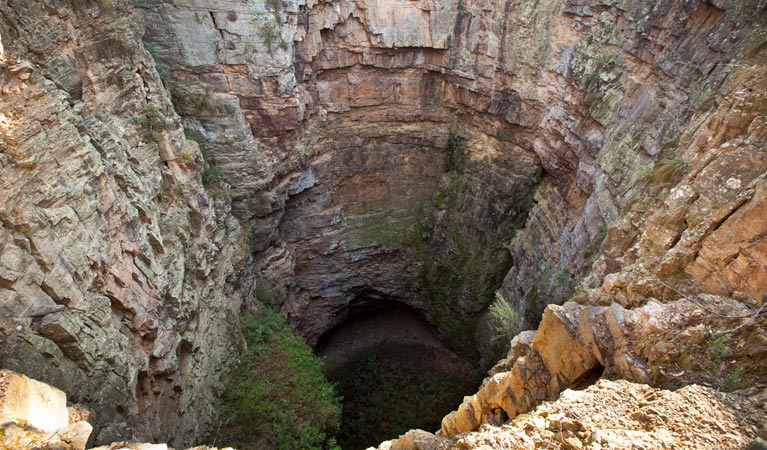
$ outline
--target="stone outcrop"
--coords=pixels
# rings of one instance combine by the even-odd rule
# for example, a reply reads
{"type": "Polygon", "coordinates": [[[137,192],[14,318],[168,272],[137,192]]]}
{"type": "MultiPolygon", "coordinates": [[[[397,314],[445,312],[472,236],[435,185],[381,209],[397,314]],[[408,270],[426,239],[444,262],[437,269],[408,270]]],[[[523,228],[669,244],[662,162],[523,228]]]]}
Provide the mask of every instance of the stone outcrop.
{"type": "Polygon", "coordinates": [[[641,307],[626,310],[616,303],[608,307],[583,306],[569,301],[561,306],[549,305],[536,332],[523,332],[514,338],[507,358],[492,370],[491,375],[475,395],[467,397],[457,410],[444,418],[439,434],[445,437],[476,430],[483,424],[499,425],[507,418],[512,418],[529,411],[543,401],[556,399],[565,388],[592,383],[596,377],[618,378],[638,383],[675,388],[691,383],[701,383],[715,388],[730,390],[765,381],[757,374],[765,372],[765,348],[755,342],[767,342],[767,328],[763,327],[764,318],[755,319],[748,308],[731,299],[707,295],[664,304],[652,301],[641,307]]]}
{"type": "MultiPolygon", "coordinates": [[[[174,450],[165,444],[136,443],[124,442],[118,442],[111,444],[93,448],[90,450],[174,450]]],[[[206,446],[195,446],[186,450],[234,450],[233,448],[229,447],[222,448],[206,446]]]]}
{"type": "Polygon", "coordinates": [[[84,450],[93,427],[86,421],[87,415],[80,414],[83,410],[77,407],[68,408],[65,393],[53,387],[8,370],[0,370],[0,448],[17,450],[36,449],[84,450]]]}
{"type": "Polygon", "coordinates": [[[400,438],[380,445],[378,450],[485,450],[501,448],[528,449],[547,448],[573,450],[622,449],[640,446],[647,449],[702,448],[742,449],[765,435],[763,416],[765,412],[765,391],[756,389],[730,394],[724,394],[700,385],[691,385],[675,391],[665,390],[621,380],[617,381],[601,380],[584,390],[565,390],[557,401],[546,403],[502,426],[485,426],[481,430],[448,439],[438,437],[424,431],[413,431],[400,438]]]}
{"type": "MultiPolygon", "coordinates": [[[[0,371],[0,449],[7,450],[85,450],[93,428],[89,421],[93,420],[90,412],[79,405],[68,406],[66,393],[49,385],[5,369],[0,371]]],[[[165,444],[154,444],[123,442],[116,442],[90,449],[93,450],[172,450],[165,444]]],[[[198,446],[187,450],[219,450],[214,447],[198,446]]],[[[229,447],[220,450],[234,450],[229,447]]]]}
{"type": "Polygon", "coordinates": [[[244,258],[244,236],[237,221],[227,214],[226,192],[221,188],[217,199],[203,188],[199,178],[203,163],[197,144],[186,139],[149,55],[142,45],[143,19],[127,1],[38,2],[1,1],[0,28],[4,50],[0,64],[0,332],[0,365],[52,384],[94,411],[97,443],[132,438],[161,441],[176,439],[176,446],[197,439],[212,419],[217,389],[239,343],[235,320],[244,299],[232,288],[238,262],[244,258]]]}

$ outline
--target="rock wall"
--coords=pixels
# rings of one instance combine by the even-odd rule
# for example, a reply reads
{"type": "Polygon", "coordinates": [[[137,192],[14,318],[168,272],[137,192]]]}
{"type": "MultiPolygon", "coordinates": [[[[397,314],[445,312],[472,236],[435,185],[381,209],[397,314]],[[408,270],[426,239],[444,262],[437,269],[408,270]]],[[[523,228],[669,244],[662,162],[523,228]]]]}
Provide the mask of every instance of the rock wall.
{"type": "Polygon", "coordinates": [[[368,301],[400,301],[419,309],[453,347],[488,364],[493,351],[482,343],[480,322],[496,289],[520,314],[519,330],[537,324],[545,305],[573,298],[583,303],[637,307],[654,298],[665,303],[703,291],[733,297],[749,308],[767,291],[765,261],[765,57],[767,5],[764,0],[659,1],[613,0],[296,1],[126,0],[0,0],[2,59],[0,293],[3,365],[53,384],[96,411],[99,441],[120,439],[165,440],[172,431],[181,444],[192,440],[208,426],[215,393],[237,337],[233,320],[243,302],[236,268],[245,258],[259,298],[277,304],[311,344],[368,301]],[[211,156],[230,188],[207,193],[200,182],[204,153],[211,156]],[[229,204],[247,231],[228,215],[229,204]],[[247,235],[252,255],[241,250],[247,235]]]}
{"type": "Polygon", "coordinates": [[[217,198],[202,188],[199,172],[203,164],[198,145],[186,139],[151,58],[141,42],[143,19],[127,1],[4,1],[0,2],[0,33],[4,49],[0,64],[0,365],[54,385],[94,412],[96,443],[128,439],[166,441],[172,438],[178,446],[198,439],[212,421],[215,396],[223,374],[233,359],[238,337],[235,318],[244,299],[233,289],[237,266],[245,256],[245,239],[237,221],[229,216],[225,189],[219,189],[217,198]]]}
{"type": "MultiPolygon", "coordinates": [[[[606,275],[633,264],[636,279],[664,278],[649,252],[621,260],[646,231],[645,216],[668,214],[680,204],[650,212],[646,205],[663,201],[684,174],[689,188],[711,192],[695,194],[704,223],[680,241],[667,241],[661,253],[678,255],[664,265],[666,272],[688,273],[710,292],[733,294],[747,288],[742,278],[761,279],[765,273],[755,260],[762,247],[747,245],[763,231],[737,237],[725,230],[709,238],[718,221],[700,199],[729,204],[719,213],[725,215],[753,193],[763,168],[760,153],[763,114],[762,79],[765,6],[764,1],[608,2],[504,0],[428,1],[335,1],[140,2],[149,26],[145,40],[155,48],[170,84],[178,91],[176,105],[191,133],[210,148],[234,188],[233,210],[253,228],[256,272],[265,285],[286,301],[282,309],[311,343],[345,317],[356,298],[365,297],[402,301],[423,310],[432,323],[454,342],[467,342],[497,287],[521,314],[520,329],[536,324],[546,304],[567,300],[585,278],[584,288],[598,288],[606,275]],[[734,154],[719,147],[732,139],[748,156],[750,176],[732,181],[731,198],[719,198],[716,184],[693,181],[713,157],[723,166],[739,167],[734,154]],[[722,239],[735,239],[727,251],[699,250],[722,239]],[[708,276],[724,264],[727,273],[716,280],[708,276]],[[680,243],[686,248],[667,252],[680,243]]],[[[660,282],[625,280],[646,287],[629,291],[630,303],[660,296],[660,282]]],[[[758,212],[758,200],[746,208],[758,212]]]]}
{"type": "Polygon", "coordinates": [[[648,449],[661,449],[692,446],[700,448],[712,447],[735,450],[763,445],[765,432],[761,425],[764,407],[765,390],[755,390],[725,394],[703,386],[693,385],[674,391],[665,390],[622,380],[601,380],[584,390],[566,390],[556,402],[546,403],[506,424],[448,438],[437,436],[422,430],[412,430],[397,439],[385,442],[378,446],[378,450],[481,450],[501,448],[529,449],[544,448],[597,450],[629,448],[638,445],[648,449]]]}

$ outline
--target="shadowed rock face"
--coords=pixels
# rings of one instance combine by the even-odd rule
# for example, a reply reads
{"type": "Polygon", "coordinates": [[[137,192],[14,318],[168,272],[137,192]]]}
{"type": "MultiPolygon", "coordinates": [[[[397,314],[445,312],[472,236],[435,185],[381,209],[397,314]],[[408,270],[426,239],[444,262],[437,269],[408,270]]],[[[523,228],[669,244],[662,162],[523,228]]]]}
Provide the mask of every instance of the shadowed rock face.
{"type": "Polygon", "coordinates": [[[231,326],[245,298],[234,288],[253,284],[274,292],[292,323],[312,343],[347,317],[355,297],[393,298],[419,310],[452,348],[490,364],[491,350],[481,318],[496,289],[516,307],[525,329],[538,321],[545,304],[566,300],[578,288],[580,302],[628,308],[701,290],[733,297],[749,306],[767,289],[764,211],[767,128],[765,121],[765,1],[610,1],[550,0],[376,1],[148,0],[132,3],[125,0],[68,2],[0,0],[1,69],[0,124],[0,297],[3,364],[57,386],[98,412],[100,440],[135,437],[163,440],[175,432],[179,444],[196,440],[211,420],[215,395],[237,339],[231,326]],[[198,178],[203,160],[195,143],[186,140],[180,124],[217,162],[232,190],[231,209],[249,228],[251,257],[239,277],[244,236],[227,211],[230,198],[206,194],[198,178]]]}
{"type": "MultiPolygon", "coordinates": [[[[255,265],[260,276],[287,299],[282,309],[310,343],[345,317],[349,303],[361,292],[373,289],[417,307],[448,340],[473,334],[479,317],[498,287],[523,317],[523,327],[537,323],[546,304],[566,300],[582,278],[592,289],[624,263],[621,249],[594,265],[603,241],[627,249],[644,230],[641,222],[620,220],[641,197],[663,198],[678,180],[647,183],[639,168],[657,166],[679,154],[688,168],[714,149],[700,144],[700,126],[718,124],[722,96],[759,81],[749,81],[741,61],[755,62],[761,40],[749,30],[765,15],[763,2],[613,2],[482,0],[431,2],[357,0],[253,2],[143,2],[148,31],[144,39],[158,50],[187,128],[212,151],[235,191],[233,210],[253,227],[255,265]]],[[[713,260],[726,261],[744,245],[738,243],[725,254],[704,253],[689,273],[700,280],[712,271],[713,260]]],[[[630,302],[640,302],[662,286],[652,282],[647,289],[629,292],[630,302]]],[[[728,294],[745,289],[737,275],[725,275],[728,294]]],[[[730,138],[747,129],[754,115],[742,118],[730,138]]],[[[748,265],[749,255],[730,265],[735,272],[748,265]]],[[[757,155],[752,174],[762,170],[763,161],[757,155]]],[[[685,267],[696,250],[685,248],[685,267]]],[[[639,263],[638,272],[658,272],[639,263]]]]}
{"type": "Polygon", "coordinates": [[[447,348],[418,312],[397,302],[383,299],[357,298],[350,305],[350,316],[347,321],[322,336],[315,349],[322,362],[322,370],[343,397],[343,411],[337,440],[344,449],[367,448],[392,436],[402,434],[412,428],[438,429],[443,416],[449,413],[463,398],[466,393],[474,391],[482,378],[477,368],[447,348]]]}

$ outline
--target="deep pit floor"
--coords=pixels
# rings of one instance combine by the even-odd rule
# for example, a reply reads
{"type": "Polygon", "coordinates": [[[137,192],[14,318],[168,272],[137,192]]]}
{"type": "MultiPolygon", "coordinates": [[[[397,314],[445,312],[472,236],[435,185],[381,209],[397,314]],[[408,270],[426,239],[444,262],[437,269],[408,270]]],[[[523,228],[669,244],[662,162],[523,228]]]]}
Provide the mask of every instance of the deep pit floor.
{"type": "Polygon", "coordinates": [[[316,350],[322,361],[323,370],[343,397],[343,416],[338,441],[345,450],[364,449],[387,439],[392,439],[412,428],[419,428],[435,431],[439,428],[441,418],[456,407],[465,395],[475,390],[481,378],[475,367],[443,345],[428,325],[414,310],[397,306],[354,317],[322,338],[316,350]]]}

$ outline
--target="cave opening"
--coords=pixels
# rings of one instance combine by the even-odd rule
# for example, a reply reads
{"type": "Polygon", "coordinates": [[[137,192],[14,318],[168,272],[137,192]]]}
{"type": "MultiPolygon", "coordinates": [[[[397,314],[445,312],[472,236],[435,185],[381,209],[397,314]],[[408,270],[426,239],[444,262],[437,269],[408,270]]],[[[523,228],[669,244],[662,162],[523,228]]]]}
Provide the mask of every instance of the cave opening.
{"type": "Polygon", "coordinates": [[[459,404],[466,393],[475,391],[482,376],[471,363],[462,358],[443,343],[420,311],[395,299],[383,299],[378,295],[362,294],[350,303],[345,320],[323,335],[318,342],[314,352],[321,358],[323,371],[342,397],[343,407],[340,431],[336,437],[342,448],[349,450],[363,449],[417,428],[433,431],[439,429],[441,419],[459,404]]]}

